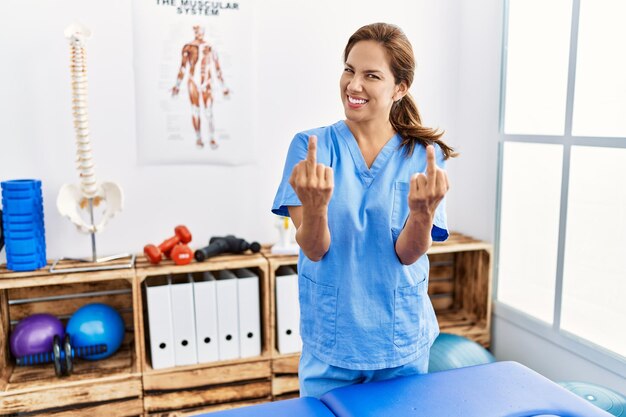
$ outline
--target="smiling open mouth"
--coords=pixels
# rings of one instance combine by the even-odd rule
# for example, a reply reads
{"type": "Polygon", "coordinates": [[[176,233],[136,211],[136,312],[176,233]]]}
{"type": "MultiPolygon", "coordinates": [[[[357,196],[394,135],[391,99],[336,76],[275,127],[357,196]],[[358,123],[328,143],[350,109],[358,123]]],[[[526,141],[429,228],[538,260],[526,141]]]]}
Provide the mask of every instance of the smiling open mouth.
{"type": "Polygon", "coordinates": [[[348,101],[352,104],[364,104],[368,102],[368,100],[357,98],[352,97],[348,95],[348,101]]]}

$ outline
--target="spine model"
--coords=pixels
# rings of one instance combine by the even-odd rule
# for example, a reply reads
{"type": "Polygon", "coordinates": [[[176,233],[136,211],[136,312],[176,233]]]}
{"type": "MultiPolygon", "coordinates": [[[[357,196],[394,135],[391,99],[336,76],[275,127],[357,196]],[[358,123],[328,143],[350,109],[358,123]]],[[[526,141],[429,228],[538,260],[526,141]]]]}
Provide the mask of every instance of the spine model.
{"type": "MultiPolygon", "coordinates": [[[[80,180],[80,186],[82,194],[85,199],[95,198],[97,193],[97,186],[91,145],[89,135],[89,128],[87,98],[88,83],[87,78],[86,51],[85,46],[86,40],[90,35],[90,31],[83,27],[75,25],[67,29],[74,33],[69,34],[71,53],[71,68],[73,115],[77,146],[77,168],[79,172],[80,180]]],[[[84,207],[85,201],[82,201],[80,205],[84,207]]]]}
{"type": "Polygon", "coordinates": [[[80,184],[64,184],[59,191],[57,199],[57,208],[61,214],[75,224],[79,231],[92,235],[92,246],[95,259],[95,239],[94,234],[102,231],[109,220],[122,210],[123,204],[123,194],[120,186],[114,182],[98,182],[96,178],[90,136],[88,115],[87,94],[88,87],[86,57],[86,40],[90,38],[92,32],[84,26],[77,24],[73,24],[66,28],[64,33],[69,42],[71,54],[70,58],[73,119],[75,131],[77,152],[76,167],[79,173],[80,184]],[[99,207],[99,211],[94,211],[94,207],[99,207]]]}

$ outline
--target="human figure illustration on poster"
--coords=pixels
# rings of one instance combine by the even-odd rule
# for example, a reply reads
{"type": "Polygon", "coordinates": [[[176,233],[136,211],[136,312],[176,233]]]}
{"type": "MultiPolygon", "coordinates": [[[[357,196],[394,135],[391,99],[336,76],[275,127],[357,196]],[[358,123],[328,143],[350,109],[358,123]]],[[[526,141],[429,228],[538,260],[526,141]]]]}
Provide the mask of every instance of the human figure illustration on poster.
{"type": "Polygon", "coordinates": [[[182,49],[182,58],[175,85],[171,90],[172,97],[176,97],[179,93],[181,84],[187,74],[187,86],[191,108],[191,116],[193,128],[196,136],[196,144],[199,149],[203,148],[201,113],[203,114],[208,128],[208,138],[211,149],[217,149],[219,145],[216,139],[213,109],[217,87],[215,79],[220,83],[222,96],[229,98],[232,93],[226,86],[217,53],[213,45],[204,39],[205,31],[203,27],[199,25],[193,26],[194,40],[185,44],[182,49]]]}

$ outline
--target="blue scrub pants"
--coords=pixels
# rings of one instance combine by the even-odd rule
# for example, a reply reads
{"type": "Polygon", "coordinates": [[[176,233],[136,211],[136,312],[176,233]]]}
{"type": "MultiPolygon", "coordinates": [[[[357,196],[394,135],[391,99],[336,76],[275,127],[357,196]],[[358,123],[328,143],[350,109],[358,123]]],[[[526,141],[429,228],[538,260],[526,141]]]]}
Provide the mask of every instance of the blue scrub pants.
{"type": "Polygon", "coordinates": [[[309,396],[318,398],[327,392],[339,387],[356,384],[390,379],[403,376],[428,373],[429,351],[419,357],[414,361],[398,367],[375,370],[352,370],[329,365],[320,360],[310,353],[305,344],[302,349],[301,358],[299,364],[299,375],[300,397],[309,396]]]}

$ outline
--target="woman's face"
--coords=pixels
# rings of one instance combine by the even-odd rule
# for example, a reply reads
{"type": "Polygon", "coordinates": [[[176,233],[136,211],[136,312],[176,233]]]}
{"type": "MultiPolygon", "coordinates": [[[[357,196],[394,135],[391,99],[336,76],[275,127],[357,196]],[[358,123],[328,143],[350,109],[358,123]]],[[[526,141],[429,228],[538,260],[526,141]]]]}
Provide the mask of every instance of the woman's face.
{"type": "Polygon", "coordinates": [[[391,71],[386,51],[377,41],[360,41],[355,44],[348,55],[343,73],[340,80],[340,90],[346,118],[353,122],[388,121],[393,102],[403,96],[405,91],[404,84],[396,85],[394,77],[391,71]]]}

